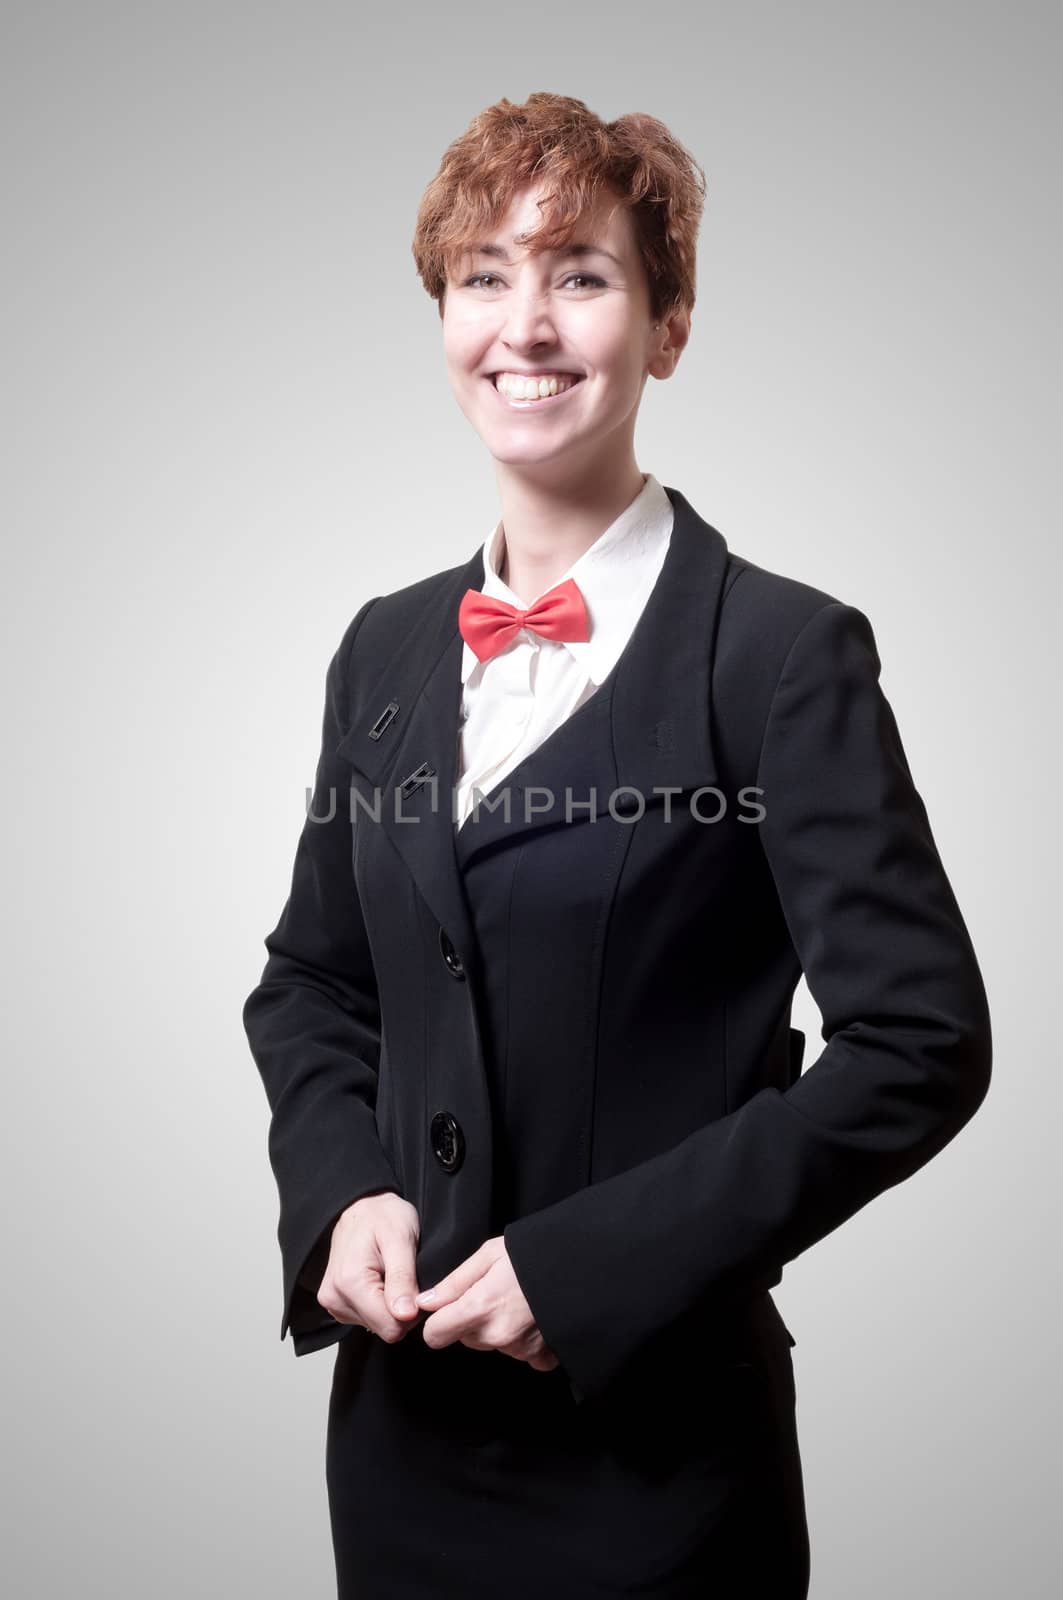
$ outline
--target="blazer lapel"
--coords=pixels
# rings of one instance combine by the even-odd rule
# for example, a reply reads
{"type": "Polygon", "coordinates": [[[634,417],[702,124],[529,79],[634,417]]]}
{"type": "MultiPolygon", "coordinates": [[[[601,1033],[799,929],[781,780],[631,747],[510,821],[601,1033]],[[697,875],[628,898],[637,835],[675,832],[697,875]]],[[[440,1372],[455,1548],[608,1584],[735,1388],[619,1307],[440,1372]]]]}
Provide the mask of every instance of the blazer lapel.
{"type": "Polygon", "coordinates": [[[566,800],[571,805],[571,826],[588,825],[639,795],[650,805],[656,788],[687,790],[718,782],[711,727],[711,678],[718,615],[728,557],[724,536],[700,518],[680,491],[664,486],[675,510],[671,541],[656,583],[622,655],[594,695],[502,780],[456,834],[451,797],[456,786],[463,642],[456,619],[465,589],[484,587],[482,550],[431,593],[423,615],[377,678],[339,751],[379,794],[379,823],[406,864],[425,901],[464,958],[475,944],[460,871],[469,854],[504,839],[515,844],[537,831],[566,823],[566,800]]]}
{"type": "Polygon", "coordinates": [[[383,829],[415,880],[423,898],[462,956],[473,947],[473,932],[454,849],[451,797],[456,782],[457,750],[462,686],[460,680],[463,640],[457,625],[458,607],[467,588],[483,588],[484,572],[480,550],[472,559],[432,590],[425,608],[367,693],[359,696],[361,708],[337,750],[372,789],[365,816],[383,829]]]}

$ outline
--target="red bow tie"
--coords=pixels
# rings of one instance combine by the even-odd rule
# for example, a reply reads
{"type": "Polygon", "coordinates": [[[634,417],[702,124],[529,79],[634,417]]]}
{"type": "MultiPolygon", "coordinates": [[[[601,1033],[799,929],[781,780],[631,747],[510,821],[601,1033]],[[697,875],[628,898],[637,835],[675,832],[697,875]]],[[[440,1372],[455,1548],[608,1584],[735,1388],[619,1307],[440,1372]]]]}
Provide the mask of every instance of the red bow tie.
{"type": "Polygon", "coordinates": [[[546,637],[566,641],[586,641],[589,637],[588,615],[582,594],[575,580],[567,579],[545,593],[530,607],[523,609],[474,589],[467,590],[460,604],[458,622],[460,633],[482,663],[506,647],[524,626],[546,637]]]}

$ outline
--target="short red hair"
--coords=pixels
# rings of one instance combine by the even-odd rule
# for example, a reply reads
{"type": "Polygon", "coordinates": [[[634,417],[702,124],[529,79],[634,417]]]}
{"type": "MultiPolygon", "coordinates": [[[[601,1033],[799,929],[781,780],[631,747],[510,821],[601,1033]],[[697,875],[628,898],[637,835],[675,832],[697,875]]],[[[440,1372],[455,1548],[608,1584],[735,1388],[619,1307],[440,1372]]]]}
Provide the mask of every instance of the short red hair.
{"type": "Polygon", "coordinates": [[[482,111],[446,150],[437,173],[422,196],[412,247],[417,272],[442,313],[449,267],[471,245],[495,229],[517,193],[532,183],[547,185],[542,201],[543,223],[524,242],[530,251],[559,250],[570,240],[585,213],[606,192],[629,210],[649,286],[651,315],[658,321],[674,310],[693,310],[696,288],[696,243],[707,189],[704,171],[661,121],[642,113],[632,113],[606,123],[577,98],[537,91],[519,106],[504,98],[482,111]]]}

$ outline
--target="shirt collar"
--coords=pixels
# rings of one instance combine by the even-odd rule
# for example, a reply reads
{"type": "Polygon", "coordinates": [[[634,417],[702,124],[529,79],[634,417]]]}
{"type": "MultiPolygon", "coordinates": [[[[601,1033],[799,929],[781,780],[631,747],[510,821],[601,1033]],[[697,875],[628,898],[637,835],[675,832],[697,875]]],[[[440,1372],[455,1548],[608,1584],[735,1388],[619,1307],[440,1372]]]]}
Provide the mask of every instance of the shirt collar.
{"type": "MultiPolygon", "coordinates": [[[[564,641],[565,648],[582,663],[595,685],[602,683],[632,629],[658,573],[671,532],[674,512],[672,504],[659,480],[650,472],[639,494],[556,582],[572,578],[578,584],[588,611],[590,638],[585,641],[564,641]]],[[[485,541],[482,552],[485,577],[481,592],[522,608],[524,604],[497,574],[504,541],[500,521],[485,541]]],[[[462,681],[463,685],[480,661],[467,643],[463,644],[462,681]]]]}

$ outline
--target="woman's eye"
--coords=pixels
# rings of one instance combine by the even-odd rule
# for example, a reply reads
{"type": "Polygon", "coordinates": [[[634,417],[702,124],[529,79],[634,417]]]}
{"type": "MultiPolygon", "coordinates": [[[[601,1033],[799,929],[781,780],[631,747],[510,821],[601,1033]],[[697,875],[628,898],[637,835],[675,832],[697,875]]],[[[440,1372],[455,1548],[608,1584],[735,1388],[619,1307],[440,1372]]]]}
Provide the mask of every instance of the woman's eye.
{"type": "MultiPolygon", "coordinates": [[[[605,280],[593,275],[573,273],[568,275],[564,281],[568,282],[574,278],[582,280],[585,284],[595,287],[605,287],[605,280]]],[[[472,287],[489,279],[499,282],[497,275],[489,273],[480,273],[466,280],[464,286],[472,287]]]]}

